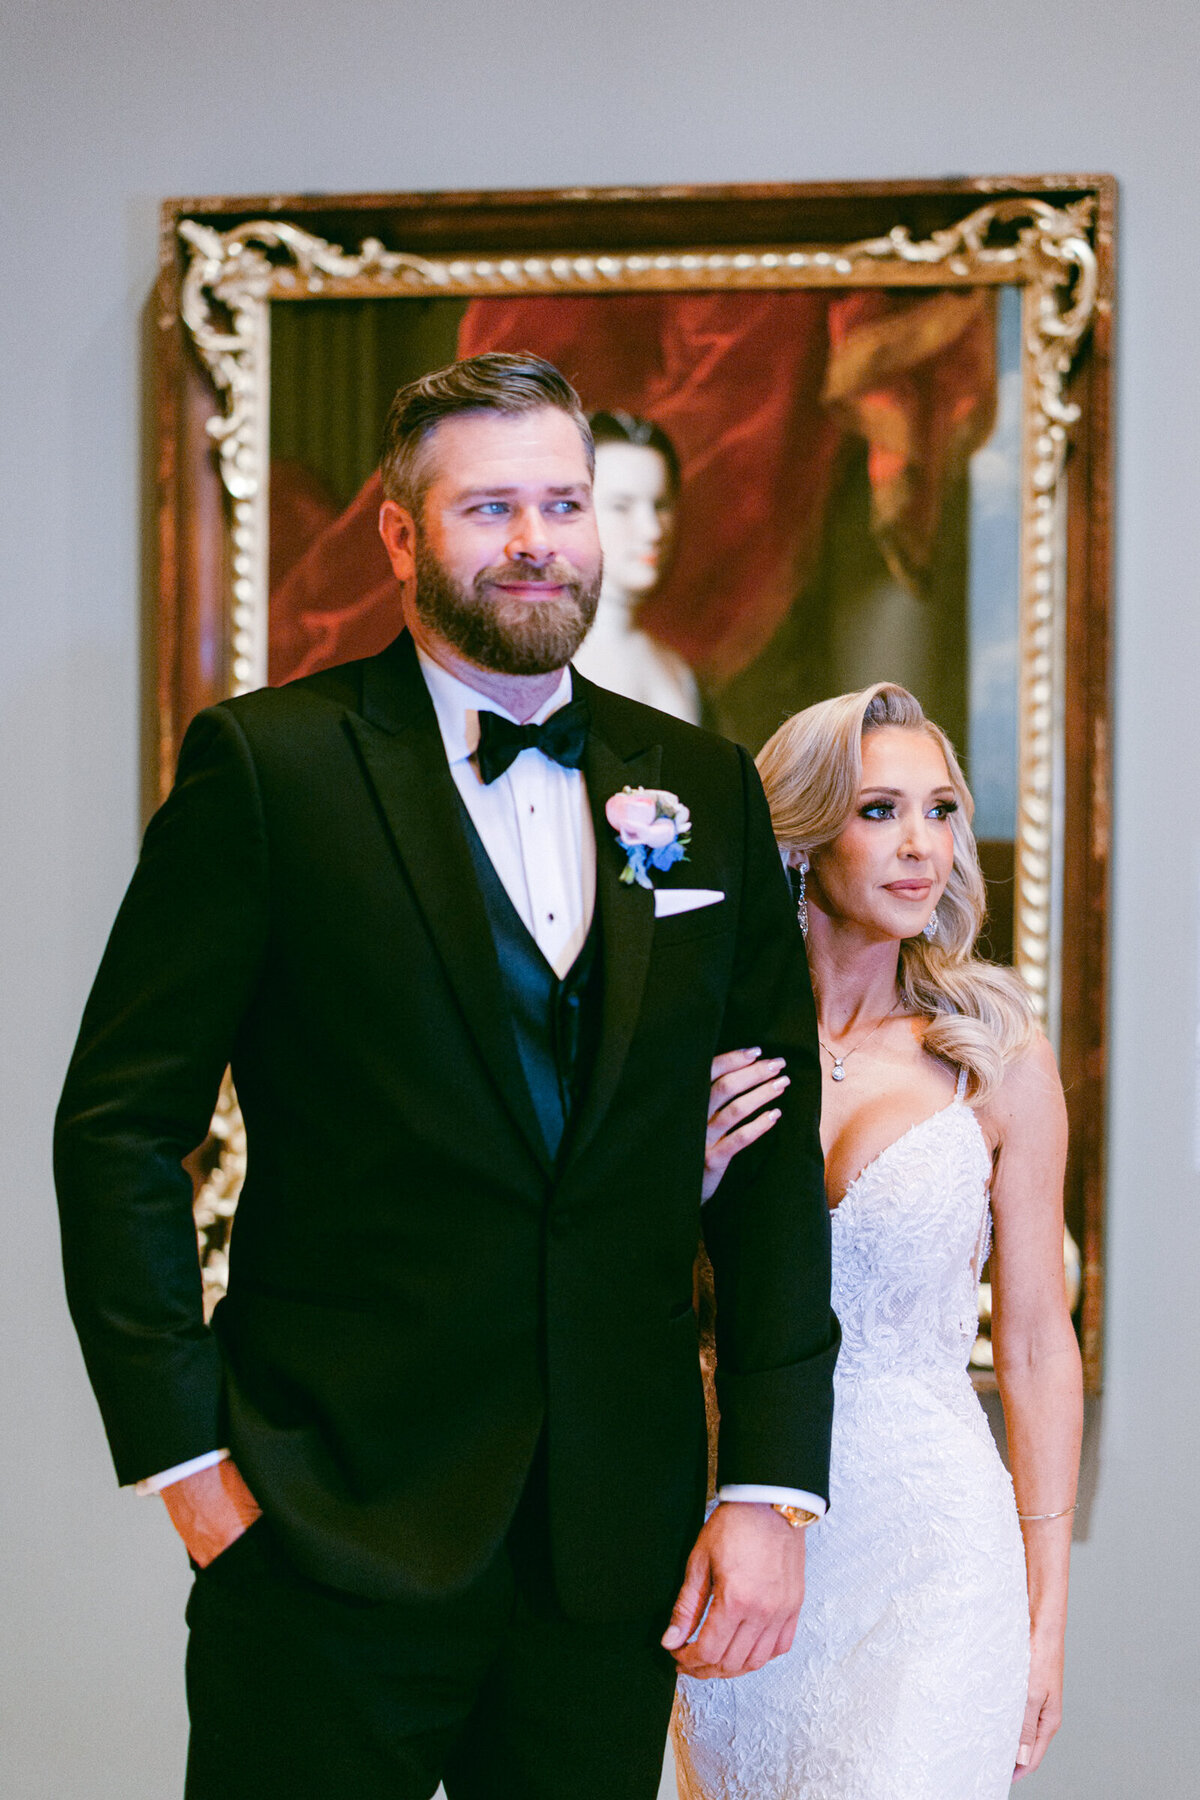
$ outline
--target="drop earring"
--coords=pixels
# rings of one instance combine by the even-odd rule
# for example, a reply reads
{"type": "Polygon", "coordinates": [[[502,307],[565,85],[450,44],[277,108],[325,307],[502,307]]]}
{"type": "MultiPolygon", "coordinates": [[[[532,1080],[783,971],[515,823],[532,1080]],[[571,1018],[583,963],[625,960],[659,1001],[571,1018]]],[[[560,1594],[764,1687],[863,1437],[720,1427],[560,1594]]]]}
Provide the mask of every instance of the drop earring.
{"type": "Polygon", "coordinates": [[[939,925],[938,913],[935,908],[923,929],[923,935],[927,941],[933,942],[936,937],[939,925]]]}
{"type": "Polygon", "coordinates": [[[809,933],[809,920],[806,893],[806,874],[808,865],[805,861],[799,865],[799,878],[797,896],[797,917],[803,936],[807,940],[809,933]]]}

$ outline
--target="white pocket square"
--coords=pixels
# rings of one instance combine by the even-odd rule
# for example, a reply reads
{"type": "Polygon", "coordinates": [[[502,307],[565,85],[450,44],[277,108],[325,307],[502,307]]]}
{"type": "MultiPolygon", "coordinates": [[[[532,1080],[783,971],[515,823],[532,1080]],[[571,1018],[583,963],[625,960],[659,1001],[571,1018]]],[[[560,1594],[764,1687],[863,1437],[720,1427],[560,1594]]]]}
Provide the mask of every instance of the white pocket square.
{"type": "Polygon", "coordinates": [[[654,910],[656,918],[670,916],[715,904],[725,898],[724,891],[699,888],[687,889],[682,888],[660,889],[654,889],[654,910]]]}

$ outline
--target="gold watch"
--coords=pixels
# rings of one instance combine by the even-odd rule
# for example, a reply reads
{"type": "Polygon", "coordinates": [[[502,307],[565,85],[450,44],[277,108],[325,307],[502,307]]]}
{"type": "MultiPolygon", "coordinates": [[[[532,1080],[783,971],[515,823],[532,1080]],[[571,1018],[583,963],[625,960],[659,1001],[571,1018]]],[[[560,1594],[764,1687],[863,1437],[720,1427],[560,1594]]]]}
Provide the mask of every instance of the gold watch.
{"type": "Polygon", "coordinates": [[[778,1514],[794,1529],[803,1529],[817,1521],[820,1515],[813,1511],[799,1506],[772,1502],[772,1509],[778,1514]]]}

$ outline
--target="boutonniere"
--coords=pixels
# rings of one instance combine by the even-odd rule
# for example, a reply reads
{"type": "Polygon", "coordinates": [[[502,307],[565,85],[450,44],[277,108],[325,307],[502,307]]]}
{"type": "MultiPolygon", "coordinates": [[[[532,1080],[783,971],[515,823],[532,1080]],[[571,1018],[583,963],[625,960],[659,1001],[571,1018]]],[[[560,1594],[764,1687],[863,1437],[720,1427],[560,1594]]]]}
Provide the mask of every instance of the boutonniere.
{"type": "Polygon", "coordinates": [[[686,858],[691,823],[689,811],[674,794],[664,790],[627,787],[607,800],[605,814],[627,856],[627,863],[619,878],[624,883],[635,883],[649,890],[652,886],[648,870],[665,872],[686,858]]]}

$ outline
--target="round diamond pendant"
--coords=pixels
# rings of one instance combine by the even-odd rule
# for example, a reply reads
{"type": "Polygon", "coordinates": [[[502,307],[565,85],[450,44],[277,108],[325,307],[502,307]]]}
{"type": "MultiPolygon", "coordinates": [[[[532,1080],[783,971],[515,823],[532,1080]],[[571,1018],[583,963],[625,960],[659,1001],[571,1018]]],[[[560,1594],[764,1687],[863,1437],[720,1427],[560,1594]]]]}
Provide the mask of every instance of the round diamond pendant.
{"type": "Polygon", "coordinates": [[[841,1058],[834,1063],[831,1073],[832,1080],[836,1082],[840,1082],[845,1079],[845,1073],[841,1058]]]}

